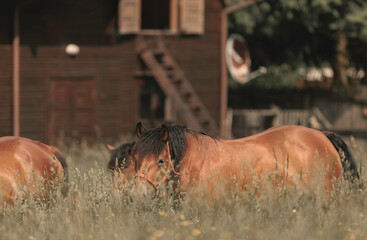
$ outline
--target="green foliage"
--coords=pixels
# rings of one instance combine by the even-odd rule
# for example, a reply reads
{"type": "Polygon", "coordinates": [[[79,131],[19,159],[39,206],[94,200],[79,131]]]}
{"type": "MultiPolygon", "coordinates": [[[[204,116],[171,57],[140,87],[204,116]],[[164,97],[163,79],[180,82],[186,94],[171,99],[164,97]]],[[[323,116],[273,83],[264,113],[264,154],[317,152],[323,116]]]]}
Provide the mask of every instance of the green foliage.
{"type": "MultiPolygon", "coordinates": [[[[235,32],[242,34],[247,41],[251,54],[254,69],[262,65],[267,67],[272,66],[272,70],[278,66],[280,71],[270,71],[270,75],[275,75],[282,78],[284,64],[290,67],[289,71],[296,71],[297,68],[305,66],[321,66],[328,62],[330,67],[335,51],[334,47],[335,43],[336,33],[343,32],[347,35],[349,42],[349,46],[350,64],[359,67],[364,63],[367,58],[365,51],[361,52],[361,49],[367,49],[367,2],[362,0],[266,0],[249,7],[238,11],[229,16],[229,33],[235,32]]],[[[232,5],[244,1],[238,0],[230,0],[228,5],[232,5]]]]}

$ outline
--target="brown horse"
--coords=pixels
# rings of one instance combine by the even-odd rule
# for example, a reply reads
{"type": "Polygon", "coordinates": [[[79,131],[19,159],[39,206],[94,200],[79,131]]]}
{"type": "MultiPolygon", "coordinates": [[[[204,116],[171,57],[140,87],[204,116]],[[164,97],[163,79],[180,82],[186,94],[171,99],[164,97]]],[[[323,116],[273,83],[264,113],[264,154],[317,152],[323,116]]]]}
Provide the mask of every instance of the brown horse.
{"type": "Polygon", "coordinates": [[[147,197],[154,195],[163,184],[169,179],[179,182],[178,187],[178,193],[188,192],[199,193],[203,190],[200,186],[205,186],[207,197],[212,199],[218,197],[219,191],[219,183],[224,182],[230,183],[235,180],[243,190],[257,179],[267,179],[271,176],[289,186],[309,187],[314,183],[319,185],[324,184],[324,189],[329,190],[333,188],[333,182],[341,176],[343,172],[347,178],[359,178],[355,162],[346,144],[335,134],[299,126],[288,125],[274,127],[258,134],[240,139],[232,140],[221,140],[203,133],[194,131],[182,126],[163,126],[146,131],[139,122],[137,128],[137,134],[139,138],[132,150],[132,155],[135,165],[134,191],[147,197]]]}
{"type": "Polygon", "coordinates": [[[39,188],[41,185],[44,189],[51,190],[52,186],[62,186],[62,193],[65,195],[67,191],[66,186],[62,183],[67,180],[67,166],[62,156],[57,148],[39,142],[24,138],[8,136],[8,137],[0,137],[0,207],[4,202],[11,205],[18,196],[19,190],[26,188],[29,193],[34,194],[39,193],[39,188]]]}
{"type": "Polygon", "coordinates": [[[111,154],[110,155],[110,159],[107,167],[111,172],[113,175],[115,182],[114,184],[115,188],[119,188],[120,185],[125,185],[128,181],[132,179],[134,175],[133,169],[134,169],[132,164],[131,163],[130,150],[135,143],[136,142],[132,142],[124,144],[116,148],[110,145],[106,145],[109,150],[111,154]]]}

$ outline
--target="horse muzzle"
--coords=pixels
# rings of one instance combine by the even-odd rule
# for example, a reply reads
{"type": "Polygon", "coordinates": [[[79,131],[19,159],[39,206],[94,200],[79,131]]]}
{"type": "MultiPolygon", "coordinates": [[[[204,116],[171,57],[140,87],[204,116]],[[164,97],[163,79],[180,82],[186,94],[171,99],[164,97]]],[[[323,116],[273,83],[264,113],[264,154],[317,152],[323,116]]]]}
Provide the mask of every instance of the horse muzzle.
{"type": "Polygon", "coordinates": [[[156,194],[156,193],[158,190],[154,184],[142,177],[137,176],[135,176],[132,182],[131,195],[134,198],[132,199],[138,198],[149,199],[153,199],[156,194]]]}

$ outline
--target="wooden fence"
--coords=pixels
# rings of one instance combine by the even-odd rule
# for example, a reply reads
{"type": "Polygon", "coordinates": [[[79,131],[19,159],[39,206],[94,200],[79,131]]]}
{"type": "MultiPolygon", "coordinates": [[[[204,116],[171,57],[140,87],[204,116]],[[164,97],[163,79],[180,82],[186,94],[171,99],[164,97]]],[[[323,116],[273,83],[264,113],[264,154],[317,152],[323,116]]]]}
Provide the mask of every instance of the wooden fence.
{"type": "Polygon", "coordinates": [[[271,109],[260,109],[252,110],[248,109],[234,110],[229,110],[227,114],[227,132],[232,134],[228,137],[233,137],[237,138],[252,135],[265,130],[271,127],[279,125],[300,125],[322,130],[328,130],[343,134],[350,134],[367,137],[367,129],[361,128],[357,126],[341,128],[332,124],[317,107],[307,110],[299,109],[289,110],[275,107],[271,109]]]}

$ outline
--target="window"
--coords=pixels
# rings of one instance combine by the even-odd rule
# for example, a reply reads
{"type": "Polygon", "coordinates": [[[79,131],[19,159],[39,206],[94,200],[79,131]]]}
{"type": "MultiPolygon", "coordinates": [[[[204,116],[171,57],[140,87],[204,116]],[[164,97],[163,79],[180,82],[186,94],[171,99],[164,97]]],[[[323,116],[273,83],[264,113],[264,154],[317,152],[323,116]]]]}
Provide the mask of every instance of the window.
{"type": "Polygon", "coordinates": [[[156,30],[163,31],[167,33],[177,33],[179,28],[181,33],[190,34],[202,34],[204,31],[204,26],[205,0],[128,0],[119,0],[118,13],[118,26],[120,34],[132,34],[152,32],[151,30],[156,30]]]}
{"type": "Polygon", "coordinates": [[[142,18],[141,19],[141,29],[170,29],[170,0],[142,0],[141,13],[142,18]]]}

